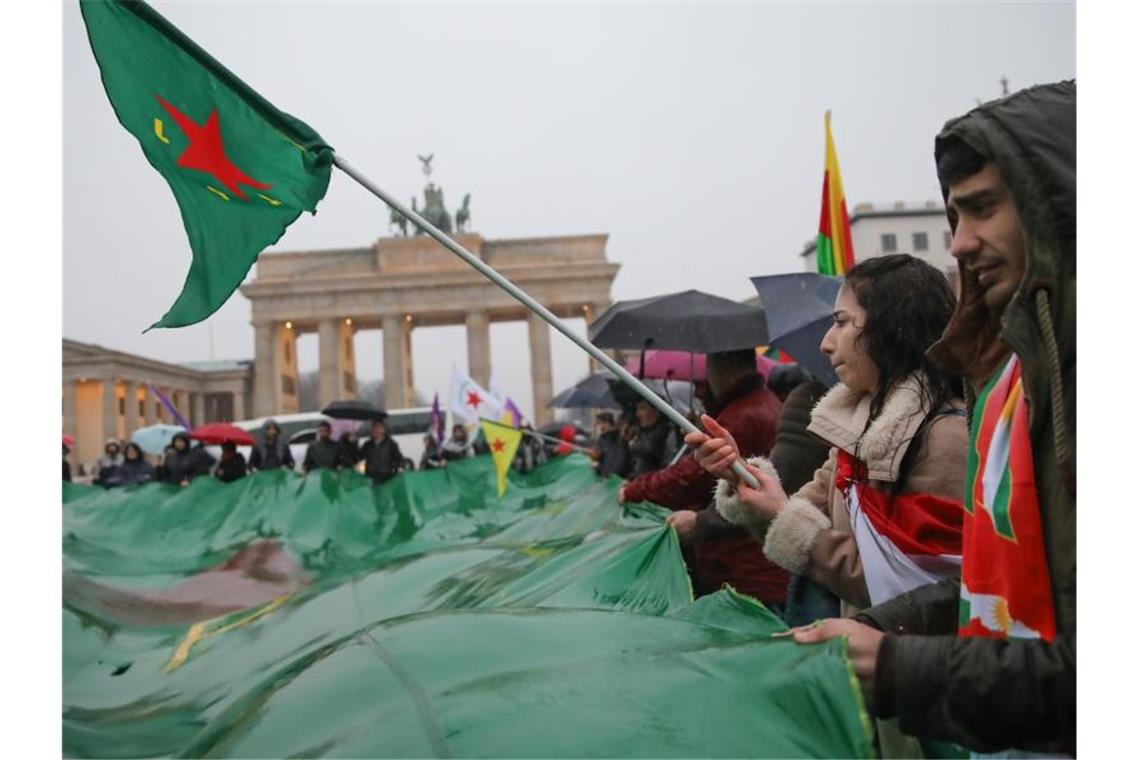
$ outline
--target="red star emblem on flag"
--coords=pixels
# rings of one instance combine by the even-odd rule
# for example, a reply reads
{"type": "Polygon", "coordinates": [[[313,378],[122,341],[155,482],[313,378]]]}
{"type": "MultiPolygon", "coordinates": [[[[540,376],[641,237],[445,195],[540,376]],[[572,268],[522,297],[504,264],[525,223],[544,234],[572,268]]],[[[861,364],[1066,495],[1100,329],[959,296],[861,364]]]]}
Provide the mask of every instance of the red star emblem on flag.
{"type": "Polygon", "coordinates": [[[497,453],[503,452],[505,450],[506,446],[505,442],[501,439],[495,438],[492,442],[491,446],[494,452],[497,453]]]}
{"type": "Polygon", "coordinates": [[[482,400],[478,393],[474,391],[468,391],[467,396],[466,404],[473,407],[477,410],[478,406],[482,401],[482,400]]]}
{"type": "Polygon", "coordinates": [[[238,184],[245,185],[258,189],[269,189],[271,185],[259,182],[241,171],[225,154],[221,135],[217,109],[213,110],[203,126],[197,124],[160,96],[155,95],[163,108],[168,112],[185,134],[190,143],[176,161],[179,167],[197,170],[211,175],[231,192],[244,200],[248,198],[238,184]]]}

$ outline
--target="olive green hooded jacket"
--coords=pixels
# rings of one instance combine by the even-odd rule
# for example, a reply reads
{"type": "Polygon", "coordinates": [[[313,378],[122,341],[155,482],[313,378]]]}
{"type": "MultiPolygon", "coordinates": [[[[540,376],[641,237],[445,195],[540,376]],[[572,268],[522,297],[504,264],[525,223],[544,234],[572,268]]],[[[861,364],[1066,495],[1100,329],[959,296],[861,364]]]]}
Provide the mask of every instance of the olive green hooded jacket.
{"type": "MultiPolygon", "coordinates": [[[[935,142],[936,162],[953,140],[961,140],[996,165],[1013,196],[1022,223],[1026,252],[1026,273],[1018,290],[1000,315],[986,308],[978,282],[959,262],[960,302],[941,340],[930,349],[930,357],[946,370],[961,373],[977,391],[1014,350],[1020,358],[1027,399],[1037,488],[1058,633],[1055,641],[957,638],[960,585],[955,580],[927,586],[860,613],[859,619],[891,633],[884,639],[877,662],[873,703],[879,717],[898,717],[902,732],[924,738],[950,740],[981,752],[1010,748],[1076,753],[1076,84],[1069,81],[1038,86],[981,106],[947,123],[935,142]]],[[[950,189],[941,177],[944,198],[950,189]]]]}

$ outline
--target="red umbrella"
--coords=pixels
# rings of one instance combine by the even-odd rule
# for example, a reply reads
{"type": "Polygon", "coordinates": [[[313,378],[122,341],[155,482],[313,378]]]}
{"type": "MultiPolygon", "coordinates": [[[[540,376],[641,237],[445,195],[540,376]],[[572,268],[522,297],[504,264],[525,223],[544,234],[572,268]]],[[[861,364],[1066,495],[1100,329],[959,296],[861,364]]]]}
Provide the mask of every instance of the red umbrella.
{"type": "MultiPolygon", "coordinates": [[[[651,350],[645,352],[645,378],[687,381],[706,379],[706,355],[679,351],[651,350]]],[[[766,378],[771,369],[777,362],[761,354],[757,354],[757,371],[766,378]]],[[[637,376],[640,369],[640,356],[633,356],[626,364],[626,370],[637,376]]]]}
{"type": "Polygon", "coordinates": [[[188,434],[190,438],[208,444],[220,444],[230,440],[237,445],[254,445],[254,440],[248,432],[228,423],[212,423],[197,427],[188,434]]]}
{"type": "Polygon", "coordinates": [[[68,434],[62,434],[62,441],[63,445],[70,447],[74,445],[75,441],[74,437],[68,434]]]}

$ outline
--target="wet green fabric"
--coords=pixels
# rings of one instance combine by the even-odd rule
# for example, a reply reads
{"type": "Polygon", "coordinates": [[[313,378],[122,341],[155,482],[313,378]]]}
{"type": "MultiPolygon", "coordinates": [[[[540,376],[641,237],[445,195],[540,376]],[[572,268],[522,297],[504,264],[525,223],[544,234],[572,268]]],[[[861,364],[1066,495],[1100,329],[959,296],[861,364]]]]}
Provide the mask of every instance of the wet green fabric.
{"type": "Polygon", "coordinates": [[[180,666],[168,669],[176,650],[189,639],[188,626],[127,626],[82,611],[83,604],[65,604],[63,612],[63,753],[74,757],[865,757],[872,753],[866,718],[839,641],[810,647],[771,637],[783,624],[752,599],[725,590],[693,602],[675,533],[662,525],[665,511],[652,505],[617,506],[618,479],[599,480],[584,457],[575,454],[523,475],[511,472],[508,492],[498,500],[490,457],[454,462],[447,469],[404,474],[379,487],[353,472],[318,471],[306,478],[279,469],[227,484],[201,477],[185,488],[155,484],[110,491],[64,483],[64,569],[118,589],[161,589],[224,562],[256,538],[274,537],[301,562],[312,583],[282,601],[209,621],[180,666]]]}

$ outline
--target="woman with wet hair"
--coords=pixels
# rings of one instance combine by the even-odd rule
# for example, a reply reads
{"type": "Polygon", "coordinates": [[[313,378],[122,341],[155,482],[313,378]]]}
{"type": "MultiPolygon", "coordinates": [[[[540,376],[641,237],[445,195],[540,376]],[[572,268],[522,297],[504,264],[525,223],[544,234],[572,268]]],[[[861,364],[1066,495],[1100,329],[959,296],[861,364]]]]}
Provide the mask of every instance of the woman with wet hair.
{"type": "Polygon", "coordinates": [[[739,482],[729,467],[738,456],[733,439],[708,416],[702,422],[711,435],[695,433],[686,437],[703,467],[722,478],[717,487],[716,507],[730,521],[748,527],[762,544],[767,558],[793,573],[803,575],[838,595],[845,615],[959,571],[961,551],[962,499],[967,447],[966,415],[960,378],[943,374],[926,358],[926,349],[940,337],[956,304],[946,277],[931,265],[904,253],[867,259],[851,269],[837,296],[833,323],[819,347],[832,364],[840,381],[815,406],[808,429],[830,445],[829,457],[813,478],[792,495],[786,495],[770,462],[761,458],[750,460],[749,469],[761,483],[758,490],[739,482]]]}

